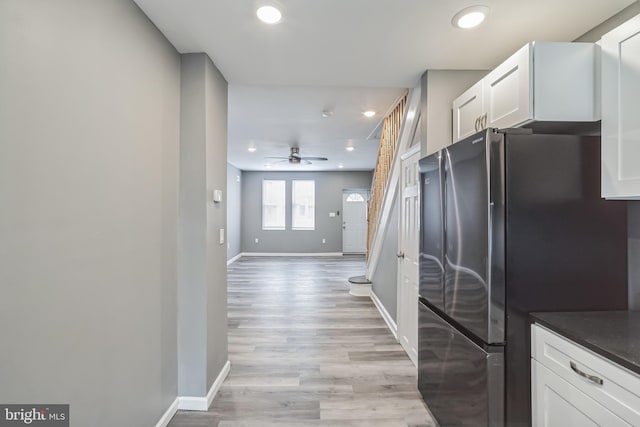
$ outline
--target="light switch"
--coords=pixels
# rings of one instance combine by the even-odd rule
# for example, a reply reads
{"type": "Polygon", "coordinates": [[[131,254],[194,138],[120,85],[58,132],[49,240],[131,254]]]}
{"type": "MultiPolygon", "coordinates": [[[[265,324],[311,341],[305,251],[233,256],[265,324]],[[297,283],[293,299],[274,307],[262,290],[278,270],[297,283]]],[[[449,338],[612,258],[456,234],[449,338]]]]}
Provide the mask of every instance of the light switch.
{"type": "Polygon", "coordinates": [[[336,217],[336,213],[334,212],[330,212],[329,215],[329,217],[336,217]]]}
{"type": "Polygon", "coordinates": [[[219,229],[219,242],[221,245],[224,244],[225,240],[225,229],[219,229]]]}
{"type": "Polygon", "coordinates": [[[221,202],[222,200],[222,190],[214,190],[213,193],[213,201],[216,202],[221,202]]]}

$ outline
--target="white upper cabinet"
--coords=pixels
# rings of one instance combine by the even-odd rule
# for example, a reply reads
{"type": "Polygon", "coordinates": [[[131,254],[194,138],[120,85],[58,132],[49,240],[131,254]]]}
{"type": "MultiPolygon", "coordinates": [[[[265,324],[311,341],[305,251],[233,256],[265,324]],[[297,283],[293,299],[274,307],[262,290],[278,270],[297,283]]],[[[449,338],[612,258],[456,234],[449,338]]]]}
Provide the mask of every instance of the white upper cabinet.
{"type": "Polygon", "coordinates": [[[454,142],[470,135],[469,130],[481,130],[488,127],[502,128],[523,126],[533,121],[576,122],[590,122],[600,120],[597,95],[596,63],[597,45],[590,43],[531,42],[524,46],[461,96],[453,101],[453,136],[454,142]]]}
{"type": "Polygon", "coordinates": [[[531,44],[527,44],[486,76],[482,81],[485,100],[483,114],[487,117],[483,119],[485,127],[496,127],[500,128],[511,127],[525,122],[531,118],[532,107],[531,84],[531,44]]]}
{"type": "Polygon", "coordinates": [[[619,199],[640,199],[640,14],[603,36],[601,41],[602,55],[602,196],[606,198],[619,199]]]}
{"type": "Polygon", "coordinates": [[[477,132],[481,129],[483,124],[481,122],[483,114],[483,82],[479,81],[460,96],[453,102],[453,139],[456,141],[467,137],[477,132]]]}

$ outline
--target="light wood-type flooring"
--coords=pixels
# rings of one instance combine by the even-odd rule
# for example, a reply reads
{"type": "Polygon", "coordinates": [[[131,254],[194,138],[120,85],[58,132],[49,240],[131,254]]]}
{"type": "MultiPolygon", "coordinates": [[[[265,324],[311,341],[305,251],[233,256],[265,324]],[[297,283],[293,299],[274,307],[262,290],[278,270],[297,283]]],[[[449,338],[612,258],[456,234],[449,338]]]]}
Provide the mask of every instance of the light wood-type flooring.
{"type": "Polygon", "coordinates": [[[244,257],[229,266],[228,281],[228,308],[230,373],[207,412],[178,411],[169,427],[301,427],[305,426],[340,427],[413,427],[434,425],[416,387],[416,370],[385,324],[370,298],[349,296],[347,277],[364,274],[364,257],[346,256],[342,257],[272,257],[268,258],[244,257]]]}

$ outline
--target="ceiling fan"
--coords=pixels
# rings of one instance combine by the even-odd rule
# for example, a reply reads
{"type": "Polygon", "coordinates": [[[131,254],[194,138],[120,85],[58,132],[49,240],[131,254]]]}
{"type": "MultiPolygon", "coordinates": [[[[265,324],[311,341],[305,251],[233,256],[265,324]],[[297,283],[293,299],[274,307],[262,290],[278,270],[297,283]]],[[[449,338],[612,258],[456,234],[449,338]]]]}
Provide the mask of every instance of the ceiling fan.
{"type": "Polygon", "coordinates": [[[291,147],[290,155],[288,157],[268,156],[264,157],[267,159],[278,159],[277,163],[288,161],[289,164],[299,164],[303,162],[306,164],[312,164],[312,161],[326,161],[329,159],[325,157],[302,157],[299,152],[299,147],[291,147]]]}

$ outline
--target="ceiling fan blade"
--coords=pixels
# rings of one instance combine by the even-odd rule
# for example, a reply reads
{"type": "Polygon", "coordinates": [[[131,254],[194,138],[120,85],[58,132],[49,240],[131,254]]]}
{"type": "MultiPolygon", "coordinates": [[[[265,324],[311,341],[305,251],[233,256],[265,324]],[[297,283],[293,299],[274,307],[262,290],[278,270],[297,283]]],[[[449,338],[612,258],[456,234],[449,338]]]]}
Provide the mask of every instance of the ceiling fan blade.
{"type": "Polygon", "coordinates": [[[279,164],[280,163],[287,162],[289,161],[287,157],[286,159],[277,160],[277,161],[268,162],[269,165],[279,164]]]}
{"type": "Polygon", "coordinates": [[[263,158],[268,159],[281,159],[288,160],[289,158],[290,157],[276,156],[266,156],[263,158]]]}
{"type": "Polygon", "coordinates": [[[302,160],[307,160],[322,161],[326,161],[329,159],[325,157],[301,157],[302,160]]]}

